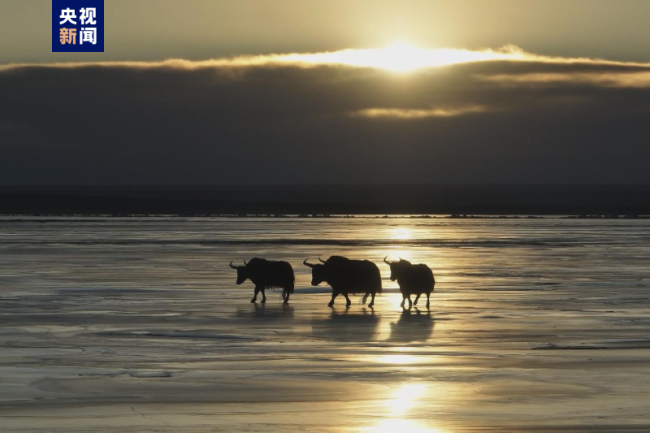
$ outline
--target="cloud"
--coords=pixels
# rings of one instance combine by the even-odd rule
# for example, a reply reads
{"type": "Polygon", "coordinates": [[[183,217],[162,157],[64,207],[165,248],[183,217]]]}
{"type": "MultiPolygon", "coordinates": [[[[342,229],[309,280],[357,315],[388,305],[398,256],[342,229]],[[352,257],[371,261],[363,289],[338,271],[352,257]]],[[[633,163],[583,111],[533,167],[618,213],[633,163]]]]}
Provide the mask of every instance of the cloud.
{"type": "Polygon", "coordinates": [[[407,67],[368,66],[376,51],[354,64],[342,61],[353,52],[242,57],[203,61],[171,60],[160,62],[105,62],[0,66],[0,184],[133,184],[296,183],[443,183],[510,182],[649,183],[650,176],[645,163],[650,157],[648,115],[650,111],[649,65],[592,59],[562,59],[534,55],[510,48],[503,50],[472,52],[461,50],[425,57],[424,62],[466,60],[421,68],[407,50],[394,52],[395,59],[405,52],[407,67]]]}
{"type": "Polygon", "coordinates": [[[486,80],[505,84],[544,84],[548,85],[565,84],[580,84],[605,87],[609,87],[650,88],[650,71],[645,72],[621,72],[617,73],[605,72],[577,73],[531,73],[516,75],[494,75],[485,77],[486,80]]]}
{"type": "Polygon", "coordinates": [[[195,61],[180,59],[148,62],[140,61],[82,62],[48,63],[24,63],[0,65],[0,71],[24,68],[59,68],[64,69],[88,67],[152,69],[156,68],[167,68],[187,70],[207,69],[265,67],[290,67],[311,68],[325,66],[360,68],[376,68],[399,72],[469,63],[502,61],[507,62],[610,66],[633,68],[637,67],[650,69],[650,63],[626,62],[587,58],[571,58],[541,55],[528,52],[514,45],[507,45],[497,49],[471,50],[446,48],[426,49],[399,44],[384,48],[376,49],[348,49],[331,52],[309,53],[297,53],[237,56],[233,57],[195,61]]]}
{"type": "Polygon", "coordinates": [[[372,108],[360,110],[350,114],[354,116],[372,118],[416,119],[420,119],[434,117],[438,117],[442,118],[459,116],[472,113],[478,113],[488,111],[485,106],[471,106],[452,108],[415,109],[385,108],[372,108]]]}

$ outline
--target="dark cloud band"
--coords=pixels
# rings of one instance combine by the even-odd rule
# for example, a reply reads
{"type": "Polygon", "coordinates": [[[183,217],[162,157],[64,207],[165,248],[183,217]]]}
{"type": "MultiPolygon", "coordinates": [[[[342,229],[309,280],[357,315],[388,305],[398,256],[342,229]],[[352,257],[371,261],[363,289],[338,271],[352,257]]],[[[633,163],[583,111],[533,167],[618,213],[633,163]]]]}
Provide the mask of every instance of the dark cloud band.
{"type": "Polygon", "coordinates": [[[401,73],[372,67],[323,62],[276,61],[266,57],[199,62],[173,61],[155,63],[133,62],[103,64],[21,65],[0,66],[0,182],[7,184],[112,184],[147,183],[151,184],[274,183],[519,182],[650,183],[645,161],[649,159],[650,65],[579,59],[528,58],[469,61],[401,73]]]}

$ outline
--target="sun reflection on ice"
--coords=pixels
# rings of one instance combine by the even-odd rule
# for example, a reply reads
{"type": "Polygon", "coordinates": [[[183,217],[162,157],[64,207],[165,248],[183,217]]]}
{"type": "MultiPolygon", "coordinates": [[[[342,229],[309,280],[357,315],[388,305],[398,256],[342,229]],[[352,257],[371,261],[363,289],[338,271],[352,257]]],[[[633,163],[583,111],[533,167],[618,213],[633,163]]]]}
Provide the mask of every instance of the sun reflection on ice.
{"type": "Polygon", "coordinates": [[[394,355],[385,355],[378,358],[379,362],[387,364],[402,365],[414,364],[419,360],[416,356],[404,354],[396,354],[394,355]]]}
{"type": "Polygon", "coordinates": [[[412,231],[410,228],[402,227],[398,227],[393,229],[392,230],[392,238],[398,240],[407,240],[412,238],[412,231]]]}
{"type": "Polygon", "coordinates": [[[394,394],[392,399],[386,401],[386,406],[392,415],[402,415],[414,406],[417,401],[422,395],[427,387],[422,384],[407,384],[399,388],[394,394]]]}
{"type": "Polygon", "coordinates": [[[386,400],[384,404],[391,418],[384,419],[375,425],[362,430],[364,431],[378,433],[443,433],[443,430],[427,426],[422,422],[399,418],[415,407],[420,399],[424,395],[427,388],[426,384],[404,384],[391,394],[391,398],[386,400]]]}
{"type": "Polygon", "coordinates": [[[363,431],[375,433],[444,433],[444,431],[439,429],[425,426],[418,422],[409,420],[399,419],[387,419],[363,431]]]}

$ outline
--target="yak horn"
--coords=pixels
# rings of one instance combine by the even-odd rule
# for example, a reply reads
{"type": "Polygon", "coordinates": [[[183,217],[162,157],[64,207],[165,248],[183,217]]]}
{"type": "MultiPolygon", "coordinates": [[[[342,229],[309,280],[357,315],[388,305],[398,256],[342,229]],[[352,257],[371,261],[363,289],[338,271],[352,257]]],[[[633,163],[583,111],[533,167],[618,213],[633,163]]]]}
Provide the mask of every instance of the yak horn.
{"type": "Polygon", "coordinates": [[[244,261],[244,263],[247,267],[248,264],[245,259],[244,261]]]}
{"type": "Polygon", "coordinates": [[[384,259],[384,261],[385,263],[390,265],[391,263],[387,261],[387,257],[388,257],[387,255],[384,259]]]}
{"type": "Polygon", "coordinates": [[[306,258],[303,262],[304,265],[309,267],[312,268],[313,268],[314,265],[309,263],[307,263],[308,258],[307,260],[306,258]]]}
{"type": "Polygon", "coordinates": [[[324,261],[319,257],[318,257],[319,261],[323,262],[321,263],[327,263],[324,261]]]}
{"type": "Polygon", "coordinates": [[[233,261],[230,262],[230,267],[234,269],[237,269],[237,267],[232,265],[233,261]]]}

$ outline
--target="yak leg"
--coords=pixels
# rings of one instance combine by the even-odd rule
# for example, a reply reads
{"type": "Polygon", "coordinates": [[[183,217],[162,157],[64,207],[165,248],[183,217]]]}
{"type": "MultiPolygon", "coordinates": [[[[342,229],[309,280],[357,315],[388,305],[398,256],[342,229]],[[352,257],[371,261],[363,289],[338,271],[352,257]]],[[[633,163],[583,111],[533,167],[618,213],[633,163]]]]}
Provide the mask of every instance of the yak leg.
{"type": "Polygon", "coordinates": [[[421,293],[418,293],[413,304],[416,305],[417,305],[419,299],[421,295],[421,293]]]}
{"type": "Polygon", "coordinates": [[[368,307],[372,308],[374,305],[375,295],[374,291],[371,295],[371,301],[368,305],[368,307]]]}
{"type": "Polygon", "coordinates": [[[255,303],[259,292],[260,290],[260,288],[256,286],[254,290],[254,295],[250,302],[253,303],[255,303]]]}
{"type": "Polygon", "coordinates": [[[283,293],[284,303],[287,304],[289,302],[290,292],[285,290],[283,293]]]}
{"type": "Polygon", "coordinates": [[[427,293],[427,301],[426,306],[427,310],[428,310],[430,306],[430,302],[429,297],[430,299],[430,293],[427,293]]]}
{"type": "Polygon", "coordinates": [[[406,300],[406,295],[403,293],[402,292],[403,299],[400,305],[400,307],[404,308],[404,304],[406,300]]]}
{"type": "Polygon", "coordinates": [[[346,308],[349,308],[351,306],[351,302],[349,298],[347,293],[343,293],[344,296],[346,300],[346,308]]]}
{"type": "Polygon", "coordinates": [[[266,301],[265,290],[263,287],[261,290],[262,298],[261,302],[263,305],[266,301]]]}
{"type": "Polygon", "coordinates": [[[362,304],[365,305],[366,302],[368,297],[371,294],[368,292],[363,296],[362,300],[362,304]]]}
{"type": "Polygon", "coordinates": [[[411,309],[413,304],[411,299],[410,297],[411,295],[410,294],[406,296],[406,300],[408,300],[408,309],[411,309]]]}
{"type": "Polygon", "coordinates": [[[333,291],[331,300],[328,304],[328,307],[333,307],[335,298],[337,297],[339,293],[334,291],[333,291]]]}

